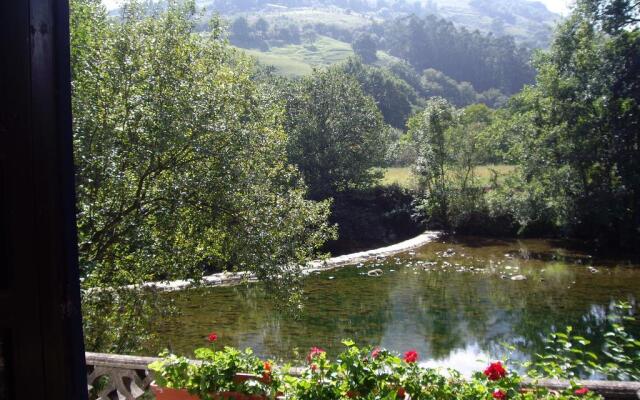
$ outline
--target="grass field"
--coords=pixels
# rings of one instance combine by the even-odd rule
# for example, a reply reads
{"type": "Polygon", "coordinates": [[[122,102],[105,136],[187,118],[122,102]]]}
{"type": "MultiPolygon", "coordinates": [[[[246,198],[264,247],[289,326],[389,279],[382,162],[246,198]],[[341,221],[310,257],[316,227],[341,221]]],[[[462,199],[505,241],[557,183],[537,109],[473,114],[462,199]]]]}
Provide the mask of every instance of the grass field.
{"type": "MultiPolygon", "coordinates": [[[[409,167],[398,167],[396,168],[388,168],[384,170],[384,176],[380,182],[384,185],[398,184],[403,187],[410,188],[415,187],[415,179],[413,176],[409,167]]],[[[475,173],[478,178],[481,185],[485,186],[489,185],[492,175],[492,170],[497,172],[499,181],[514,170],[514,166],[508,165],[484,165],[476,168],[475,173]]]]}
{"type": "Polygon", "coordinates": [[[259,17],[266,19],[270,24],[279,23],[293,22],[300,26],[309,25],[320,23],[337,27],[337,28],[350,30],[360,28],[369,25],[374,21],[381,21],[375,18],[354,12],[348,12],[343,9],[335,7],[317,8],[302,7],[297,8],[267,11],[248,19],[252,22],[259,17]]]}
{"type": "Polygon", "coordinates": [[[261,64],[274,66],[279,74],[290,76],[299,76],[311,74],[313,67],[322,67],[331,65],[345,60],[354,54],[351,47],[348,43],[343,42],[324,36],[318,36],[317,40],[312,43],[306,43],[298,45],[289,45],[281,47],[273,47],[267,52],[243,49],[248,55],[254,56],[261,64]]]}
{"type": "MultiPolygon", "coordinates": [[[[295,77],[307,75],[311,73],[314,67],[326,67],[344,61],[355,54],[353,51],[350,44],[324,36],[318,36],[317,40],[312,43],[306,43],[298,45],[289,45],[281,47],[273,47],[268,52],[251,49],[240,49],[247,54],[256,58],[259,63],[266,65],[274,66],[278,74],[285,76],[290,76],[295,77]]],[[[378,51],[378,59],[377,65],[386,65],[400,60],[384,52],[378,51]]]]}

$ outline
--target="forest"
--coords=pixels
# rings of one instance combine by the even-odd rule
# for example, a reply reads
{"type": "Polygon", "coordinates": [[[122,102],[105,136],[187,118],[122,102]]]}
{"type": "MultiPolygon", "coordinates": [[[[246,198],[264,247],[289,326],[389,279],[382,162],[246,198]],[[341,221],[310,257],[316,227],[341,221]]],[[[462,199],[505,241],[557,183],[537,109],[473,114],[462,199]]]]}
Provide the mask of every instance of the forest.
{"type": "MultiPolygon", "coordinates": [[[[154,6],[133,0],[126,2],[116,19],[96,0],[71,0],[71,29],[74,132],[77,170],[78,224],[83,288],[112,288],[165,279],[201,278],[204,274],[222,271],[248,271],[258,276],[282,303],[296,304],[301,295],[301,266],[330,252],[351,250],[408,237],[426,229],[491,236],[562,238],[583,241],[602,251],[637,251],[640,245],[640,4],[622,0],[580,0],[571,15],[558,26],[548,50],[533,51],[509,37],[468,31],[438,17],[413,15],[367,26],[352,33],[354,56],[301,77],[281,76],[231,44],[250,46],[252,41],[297,40],[310,32],[284,34],[267,23],[239,18],[228,25],[222,18],[213,17],[204,28],[195,3],[178,1],[154,6]],[[382,184],[383,171],[390,166],[410,167],[416,184],[409,188],[382,184]],[[493,171],[486,180],[477,175],[479,166],[508,165],[504,177],[493,171]],[[380,50],[395,57],[384,65],[376,62],[380,50]]],[[[118,351],[140,345],[106,326],[133,329],[160,307],[128,291],[102,290],[83,297],[88,349],[118,351]]]]}

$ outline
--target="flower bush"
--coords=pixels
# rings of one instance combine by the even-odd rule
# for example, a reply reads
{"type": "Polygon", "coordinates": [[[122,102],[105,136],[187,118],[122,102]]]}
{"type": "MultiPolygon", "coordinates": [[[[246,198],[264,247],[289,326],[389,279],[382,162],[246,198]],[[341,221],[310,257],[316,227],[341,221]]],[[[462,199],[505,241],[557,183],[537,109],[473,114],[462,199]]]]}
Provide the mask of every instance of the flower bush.
{"type": "Polygon", "coordinates": [[[225,347],[220,350],[216,350],[215,345],[218,336],[213,332],[209,337],[210,346],[197,349],[194,352],[197,362],[193,362],[185,357],[180,357],[167,353],[161,354],[162,359],[149,365],[149,369],[154,372],[155,381],[158,386],[175,389],[185,389],[191,394],[205,400],[216,399],[215,393],[232,392],[275,398],[275,390],[280,384],[277,378],[272,375],[272,364],[268,361],[261,361],[249,348],[243,352],[231,347],[225,347]],[[249,374],[256,378],[251,380],[239,379],[238,374],[249,374]]]}
{"type": "Polygon", "coordinates": [[[420,356],[416,350],[407,351],[402,357],[384,349],[367,347],[359,349],[352,340],[343,340],[346,350],[333,361],[329,360],[325,351],[317,347],[311,349],[306,358],[307,365],[294,375],[289,367],[275,368],[270,361],[262,362],[248,349],[243,352],[227,347],[219,351],[215,351],[215,340],[211,340],[210,346],[194,351],[200,363],[191,363],[186,358],[165,354],[165,358],[150,365],[150,369],[155,372],[157,385],[177,389],[185,389],[203,399],[213,399],[216,393],[230,391],[261,395],[270,398],[279,397],[294,400],[334,400],[351,399],[384,400],[418,400],[425,399],[448,400],[503,400],[508,399],[531,400],[545,399],[578,400],[600,399],[601,397],[586,388],[574,385],[559,393],[539,387],[526,387],[518,374],[509,370],[500,362],[490,363],[484,371],[475,373],[470,379],[465,379],[455,370],[444,371],[420,367],[417,362],[420,356]],[[258,381],[240,382],[235,378],[237,373],[250,373],[262,378],[258,381]]]}

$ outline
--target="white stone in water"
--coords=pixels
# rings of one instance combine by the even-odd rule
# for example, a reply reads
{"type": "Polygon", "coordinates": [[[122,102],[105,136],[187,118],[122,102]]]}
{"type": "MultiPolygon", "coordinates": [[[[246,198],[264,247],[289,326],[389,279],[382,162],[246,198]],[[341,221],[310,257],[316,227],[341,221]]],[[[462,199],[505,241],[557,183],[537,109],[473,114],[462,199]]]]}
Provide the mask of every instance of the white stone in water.
{"type": "Polygon", "coordinates": [[[331,276],[327,279],[332,280],[336,278],[333,276],[331,276]]]}
{"type": "Polygon", "coordinates": [[[599,270],[595,268],[590,266],[591,267],[588,267],[589,272],[594,273],[594,274],[599,272],[599,270]]]}
{"type": "Polygon", "coordinates": [[[511,279],[513,281],[522,281],[527,280],[527,277],[523,275],[514,275],[516,276],[512,276],[511,279]]]}

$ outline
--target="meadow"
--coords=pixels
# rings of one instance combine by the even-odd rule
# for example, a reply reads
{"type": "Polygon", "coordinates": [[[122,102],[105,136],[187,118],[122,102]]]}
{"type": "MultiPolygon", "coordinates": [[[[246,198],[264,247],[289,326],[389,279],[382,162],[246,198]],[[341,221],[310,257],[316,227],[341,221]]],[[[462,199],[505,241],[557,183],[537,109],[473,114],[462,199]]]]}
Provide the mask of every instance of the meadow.
{"type": "MultiPolygon", "coordinates": [[[[410,188],[414,188],[416,185],[415,178],[412,173],[410,167],[393,167],[384,169],[384,175],[381,181],[383,185],[399,184],[401,187],[410,188]]],[[[474,172],[481,185],[485,186],[489,186],[493,175],[493,171],[497,172],[499,182],[503,180],[507,175],[514,171],[515,167],[511,165],[484,165],[476,168],[474,172]]]]}

